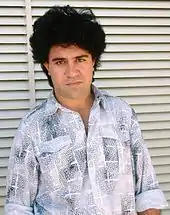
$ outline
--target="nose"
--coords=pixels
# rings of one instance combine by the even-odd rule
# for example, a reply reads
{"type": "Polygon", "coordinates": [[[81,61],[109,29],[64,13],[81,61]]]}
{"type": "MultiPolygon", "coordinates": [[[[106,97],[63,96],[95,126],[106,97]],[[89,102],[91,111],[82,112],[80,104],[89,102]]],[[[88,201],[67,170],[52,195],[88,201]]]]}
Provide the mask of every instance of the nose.
{"type": "Polygon", "coordinates": [[[68,77],[72,77],[76,76],[77,72],[77,70],[75,64],[72,62],[68,62],[65,72],[65,75],[68,77]]]}

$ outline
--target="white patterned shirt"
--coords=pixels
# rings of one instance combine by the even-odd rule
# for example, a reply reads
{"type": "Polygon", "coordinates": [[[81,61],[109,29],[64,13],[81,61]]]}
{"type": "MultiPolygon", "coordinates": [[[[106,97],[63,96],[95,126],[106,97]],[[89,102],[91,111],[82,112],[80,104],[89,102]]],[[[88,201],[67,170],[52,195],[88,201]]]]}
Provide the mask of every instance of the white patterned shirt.
{"type": "Polygon", "coordinates": [[[86,134],[85,128],[82,120],[79,114],[64,107],[58,103],[52,93],[43,103],[36,107],[23,118],[21,122],[13,142],[9,164],[9,171],[7,185],[7,193],[5,209],[5,215],[109,215],[135,215],[139,212],[151,208],[156,208],[160,209],[166,206],[167,204],[163,194],[159,187],[147,148],[143,140],[138,122],[134,111],[128,104],[119,98],[110,95],[103,91],[98,90],[94,85],[93,89],[95,96],[95,100],[91,109],[88,124],[88,134],[86,134]]]}

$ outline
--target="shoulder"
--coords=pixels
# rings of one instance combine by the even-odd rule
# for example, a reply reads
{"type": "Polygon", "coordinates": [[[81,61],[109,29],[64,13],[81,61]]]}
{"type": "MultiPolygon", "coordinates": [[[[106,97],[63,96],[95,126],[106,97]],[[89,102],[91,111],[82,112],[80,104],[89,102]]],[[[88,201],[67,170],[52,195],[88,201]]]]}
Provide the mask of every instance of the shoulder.
{"type": "Polygon", "coordinates": [[[29,123],[33,121],[34,120],[40,120],[46,116],[46,111],[47,99],[40,104],[36,106],[32,109],[25,115],[23,119],[25,122],[25,123],[29,123]]]}
{"type": "Polygon", "coordinates": [[[103,100],[105,104],[105,106],[106,108],[111,110],[112,111],[120,112],[124,112],[131,114],[133,113],[133,109],[126,101],[119,97],[115,96],[113,96],[105,91],[101,91],[103,100]]]}
{"type": "Polygon", "coordinates": [[[111,120],[112,119],[118,127],[126,127],[127,130],[130,129],[132,121],[134,114],[135,113],[133,109],[126,101],[119,97],[113,96],[109,94],[106,92],[102,92],[103,96],[102,97],[103,103],[103,107],[105,111],[109,114],[111,120]]]}
{"type": "Polygon", "coordinates": [[[21,119],[18,129],[23,131],[29,134],[30,131],[34,130],[36,125],[41,123],[46,117],[47,115],[47,111],[46,111],[48,99],[45,100],[40,104],[36,106],[25,114],[23,118],[21,119]]]}
{"type": "Polygon", "coordinates": [[[122,98],[110,95],[107,93],[106,92],[104,96],[103,94],[103,99],[105,104],[104,108],[109,115],[110,117],[115,123],[118,127],[121,132],[122,130],[122,128],[127,131],[128,131],[135,125],[138,130],[140,131],[140,129],[138,121],[137,116],[133,108],[124,100],[122,98]]]}

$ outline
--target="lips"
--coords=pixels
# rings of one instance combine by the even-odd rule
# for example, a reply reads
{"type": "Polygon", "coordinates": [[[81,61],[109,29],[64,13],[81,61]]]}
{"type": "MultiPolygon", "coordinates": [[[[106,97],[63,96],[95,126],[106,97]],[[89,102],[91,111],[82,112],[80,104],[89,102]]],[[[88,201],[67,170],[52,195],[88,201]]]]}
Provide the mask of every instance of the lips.
{"type": "Polygon", "coordinates": [[[69,83],[65,84],[67,85],[77,85],[83,83],[81,82],[71,82],[69,83]]]}

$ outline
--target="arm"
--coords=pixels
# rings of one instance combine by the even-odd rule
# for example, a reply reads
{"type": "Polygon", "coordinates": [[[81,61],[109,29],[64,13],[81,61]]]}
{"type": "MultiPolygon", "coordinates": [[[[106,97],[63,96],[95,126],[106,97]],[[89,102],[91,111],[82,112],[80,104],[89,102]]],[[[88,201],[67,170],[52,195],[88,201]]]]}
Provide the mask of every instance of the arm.
{"type": "Polygon", "coordinates": [[[142,137],[140,128],[137,119],[136,115],[134,111],[132,111],[131,126],[131,134],[132,152],[134,164],[135,186],[136,206],[136,210],[138,213],[138,215],[159,215],[160,211],[159,209],[161,209],[168,205],[163,194],[159,187],[158,180],[157,182],[155,172],[154,170],[149,153],[145,143],[142,137]]]}
{"type": "Polygon", "coordinates": [[[139,212],[138,215],[160,215],[160,210],[158,209],[151,209],[147,210],[143,212],[139,212]]]}
{"type": "Polygon", "coordinates": [[[23,122],[18,129],[16,136],[15,136],[13,144],[11,149],[11,153],[9,161],[8,173],[7,186],[7,191],[5,209],[5,215],[33,215],[33,202],[34,202],[37,190],[38,176],[38,165],[34,154],[32,142],[27,126],[23,122]]]}

